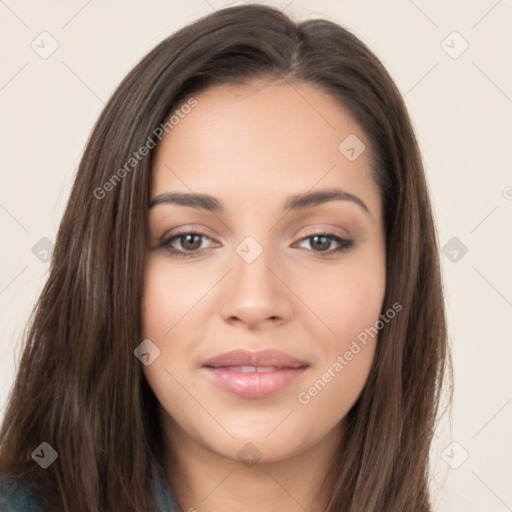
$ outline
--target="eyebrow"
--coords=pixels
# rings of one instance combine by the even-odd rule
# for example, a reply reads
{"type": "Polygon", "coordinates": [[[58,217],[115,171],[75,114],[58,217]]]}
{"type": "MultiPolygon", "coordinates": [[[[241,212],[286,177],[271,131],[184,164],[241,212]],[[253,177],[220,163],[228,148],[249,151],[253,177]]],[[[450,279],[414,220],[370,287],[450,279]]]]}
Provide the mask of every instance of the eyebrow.
{"type": "MultiPolygon", "coordinates": [[[[291,196],[286,199],[284,209],[295,210],[302,210],[309,209],[327,202],[337,200],[353,202],[361,207],[365,212],[371,216],[368,206],[357,196],[348,192],[335,188],[330,188],[291,196]]],[[[224,208],[221,202],[216,198],[207,194],[186,193],[178,192],[167,192],[155,196],[150,202],[149,209],[161,204],[173,204],[190,207],[197,209],[202,209],[213,212],[222,212],[224,208]]]]}

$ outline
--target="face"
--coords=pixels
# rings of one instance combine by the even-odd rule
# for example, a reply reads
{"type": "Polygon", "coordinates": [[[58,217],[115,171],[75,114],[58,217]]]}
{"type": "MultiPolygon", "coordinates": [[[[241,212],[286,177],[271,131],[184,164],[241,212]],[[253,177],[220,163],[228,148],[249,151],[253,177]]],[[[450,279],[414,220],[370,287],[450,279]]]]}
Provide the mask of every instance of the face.
{"type": "Polygon", "coordinates": [[[199,449],[233,460],[258,459],[262,462],[284,460],[340,437],[343,419],[360,394],[368,378],[378,336],[363,336],[379,320],[385,289],[385,245],[381,198],[369,164],[369,142],[360,128],[334,99],[308,84],[254,83],[243,87],[215,86],[196,96],[197,103],[162,140],[154,160],[148,243],[142,311],[144,335],[161,353],[143,369],[147,379],[162,407],[164,430],[175,446],[199,449]]]}

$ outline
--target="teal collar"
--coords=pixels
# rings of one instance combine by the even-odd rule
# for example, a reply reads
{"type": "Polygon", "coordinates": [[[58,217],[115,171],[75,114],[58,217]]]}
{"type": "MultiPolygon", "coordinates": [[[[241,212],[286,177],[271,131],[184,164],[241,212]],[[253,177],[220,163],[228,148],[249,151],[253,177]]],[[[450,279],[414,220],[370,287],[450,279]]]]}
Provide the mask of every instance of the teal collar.
{"type": "MultiPolygon", "coordinates": [[[[21,483],[8,475],[0,474],[0,511],[7,511],[18,512],[30,510],[32,512],[43,512],[44,508],[42,499],[38,491],[36,486],[21,483]]],[[[167,483],[162,469],[154,464],[153,469],[152,482],[153,490],[158,506],[159,512],[181,512],[167,483]]]]}
{"type": "Polygon", "coordinates": [[[177,504],[163,473],[160,467],[155,465],[153,468],[153,486],[160,512],[180,512],[180,509],[177,504]]]}

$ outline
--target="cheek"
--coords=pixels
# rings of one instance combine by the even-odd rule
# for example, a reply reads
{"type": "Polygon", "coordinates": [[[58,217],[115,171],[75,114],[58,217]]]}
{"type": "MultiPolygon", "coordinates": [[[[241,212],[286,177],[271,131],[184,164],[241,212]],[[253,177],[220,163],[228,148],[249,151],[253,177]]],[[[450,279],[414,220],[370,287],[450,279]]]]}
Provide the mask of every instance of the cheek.
{"type": "Polygon", "coordinates": [[[170,266],[166,261],[166,255],[156,255],[148,258],[144,281],[144,289],[142,303],[142,309],[143,331],[146,337],[167,341],[171,340],[175,333],[181,326],[183,319],[187,322],[201,309],[202,298],[214,282],[211,274],[205,276],[196,271],[192,277],[189,272],[182,271],[178,268],[170,266]]]}
{"type": "Polygon", "coordinates": [[[178,343],[172,343],[175,339],[180,337],[180,330],[185,322],[179,321],[184,317],[194,294],[194,287],[181,282],[180,273],[176,272],[170,273],[158,258],[148,258],[144,282],[144,289],[142,301],[142,313],[143,337],[152,341],[158,348],[160,352],[158,357],[149,365],[142,365],[143,372],[150,386],[164,410],[170,414],[180,416],[180,408],[182,408],[183,389],[179,383],[185,381],[181,372],[185,371],[187,360],[183,351],[186,347],[178,343]]]}
{"type": "Polygon", "coordinates": [[[180,303],[175,288],[168,286],[164,275],[157,279],[157,273],[146,273],[145,289],[142,304],[142,315],[144,336],[151,339],[153,338],[162,339],[177,320],[177,312],[180,308],[180,303]]]}
{"type": "MultiPolygon", "coordinates": [[[[325,322],[333,332],[325,333],[327,329],[322,330],[323,335],[317,337],[317,346],[321,355],[315,366],[315,370],[307,380],[297,396],[298,403],[322,425],[334,425],[345,416],[357,400],[365,386],[373,363],[378,335],[378,331],[375,327],[381,310],[385,284],[376,286],[375,280],[354,281],[354,287],[350,286],[350,280],[344,281],[345,287],[331,296],[331,301],[325,303],[324,316],[325,322]]],[[[317,304],[320,311],[322,304],[317,304]]]]}
{"type": "Polygon", "coordinates": [[[338,266],[334,272],[331,267],[301,281],[301,294],[308,298],[308,306],[322,322],[315,319],[316,344],[321,355],[315,369],[298,396],[298,402],[325,424],[331,424],[341,419],[354,404],[365,385],[373,362],[379,330],[375,328],[379,320],[385,293],[386,281],[384,253],[375,250],[346,259],[346,264],[338,266]]]}
{"type": "Polygon", "coordinates": [[[384,299],[386,283],[384,258],[372,255],[369,259],[360,254],[354,254],[341,265],[333,266],[322,266],[318,265],[315,272],[310,272],[295,281],[295,289],[313,315],[307,315],[312,319],[316,316],[315,322],[318,327],[318,336],[329,353],[330,347],[340,350],[355,337],[366,328],[374,324],[378,319],[384,299]]]}
{"type": "Polygon", "coordinates": [[[148,366],[142,366],[145,376],[160,402],[168,412],[178,412],[187,397],[181,384],[186,382],[189,390],[195,388],[195,382],[191,378],[195,378],[194,367],[195,360],[193,354],[198,340],[204,338],[206,307],[205,295],[217,279],[211,272],[195,272],[192,280],[190,273],[181,271],[174,266],[169,265],[165,255],[153,255],[147,258],[141,311],[142,315],[143,337],[151,340],[160,350],[159,356],[148,366]]]}

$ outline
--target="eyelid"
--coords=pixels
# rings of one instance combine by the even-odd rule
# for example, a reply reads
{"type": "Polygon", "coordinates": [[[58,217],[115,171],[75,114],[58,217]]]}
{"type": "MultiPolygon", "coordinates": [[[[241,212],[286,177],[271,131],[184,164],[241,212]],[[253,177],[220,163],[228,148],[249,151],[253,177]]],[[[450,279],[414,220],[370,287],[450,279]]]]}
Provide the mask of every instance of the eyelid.
{"type": "Polygon", "coordinates": [[[196,234],[212,240],[216,239],[204,231],[208,229],[202,226],[198,228],[187,226],[183,227],[179,227],[174,229],[170,231],[165,232],[163,235],[158,238],[158,242],[161,243],[167,241],[172,238],[189,234],[196,234]]]}
{"type": "MultiPolygon", "coordinates": [[[[173,230],[171,234],[166,234],[159,238],[159,244],[165,248],[169,246],[171,242],[187,235],[196,235],[201,237],[205,239],[208,239],[214,243],[219,243],[219,241],[202,231],[194,228],[178,228],[175,230],[173,230]]],[[[189,252],[191,254],[197,254],[205,249],[203,249],[196,251],[176,251],[183,253],[189,252]]]]}
{"type": "Polygon", "coordinates": [[[324,234],[335,235],[341,238],[348,239],[352,238],[348,230],[336,224],[328,223],[312,223],[302,227],[294,232],[293,237],[299,236],[304,231],[306,231],[306,234],[301,236],[301,238],[309,236],[321,235],[324,234]],[[312,229],[312,232],[308,231],[312,229]]]}
{"type": "Polygon", "coordinates": [[[317,251],[307,250],[315,255],[321,256],[325,256],[337,254],[345,251],[349,249],[355,245],[354,240],[349,237],[341,236],[338,234],[324,230],[321,230],[316,232],[307,234],[307,235],[300,237],[298,241],[294,242],[293,246],[300,243],[312,238],[316,236],[323,236],[330,239],[334,241],[335,244],[338,244],[338,248],[334,249],[330,249],[326,251],[317,251]]]}

